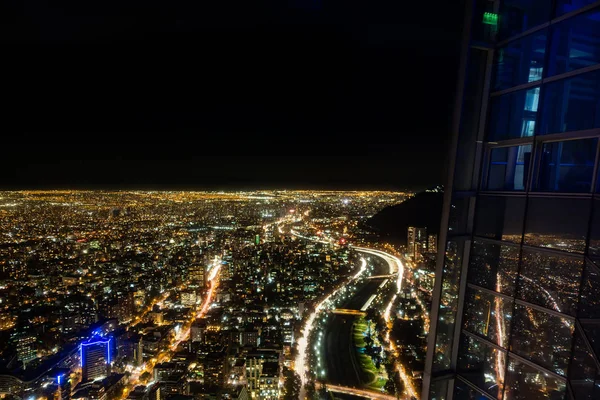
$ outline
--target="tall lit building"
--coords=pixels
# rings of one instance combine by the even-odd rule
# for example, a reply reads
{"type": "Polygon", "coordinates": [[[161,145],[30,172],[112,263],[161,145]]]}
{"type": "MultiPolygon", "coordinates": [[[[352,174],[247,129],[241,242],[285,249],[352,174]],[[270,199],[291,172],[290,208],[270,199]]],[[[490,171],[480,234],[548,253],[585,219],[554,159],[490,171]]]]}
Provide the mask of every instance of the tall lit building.
{"type": "Polygon", "coordinates": [[[13,333],[11,337],[17,356],[17,359],[22,362],[25,368],[29,362],[37,358],[37,338],[34,331],[20,330],[13,333]]]}
{"type": "Polygon", "coordinates": [[[99,338],[95,337],[80,345],[80,352],[82,372],[82,377],[83,381],[91,381],[108,376],[110,367],[111,357],[111,338],[99,338]]]}
{"type": "Polygon", "coordinates": [[[422,254],[422,248],[423,242],[425,245],[425,251],[427,246],[427,228],[411,227],[407,227],[407,247],[408,253],[411,257],[415,258],[417,254],[422,254]]]}
{"type": "Polygon", "coordinates": [[[442,220],[422,397],[426,399],[600,399],[600,321],[600,204],[598,178],[600,123],[600,2],[589,0],[477,0],[467,1],[449,170],[442,220]]]}

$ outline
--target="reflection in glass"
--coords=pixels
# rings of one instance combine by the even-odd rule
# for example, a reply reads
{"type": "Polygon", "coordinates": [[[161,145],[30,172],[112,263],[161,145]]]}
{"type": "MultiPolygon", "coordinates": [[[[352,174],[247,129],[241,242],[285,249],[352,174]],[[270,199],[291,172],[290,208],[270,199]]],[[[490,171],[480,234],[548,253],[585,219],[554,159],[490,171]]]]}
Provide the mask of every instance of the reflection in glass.
{"type": "Polygon", "coordinates": [[[586,337],[590,343],[593,351],[598,358],[600,355],[600,321],[596,320],[580,320],[586,337]]]}
{"type": "Polygon", "coordinates": [[[597,267],[588,262],[585,267],[585,271],[583,283],[581,290],[581,297],[578,308],[578,317],[588,319],[600,319],[600,273],[597,267]]]}
{"type": "Polygon", "coordinates": [[[511,358],[508,364],[506,386],[504,400],[544,400],[563,399],[566,391],[566,385],[564,381],[511,358]]]}
{"type": "Polygon", "coordinates": [[[589,138],[591,139],[564,141],[566,142],[552,142],[543,144],[538,183],[538,189],[544,191],[571,192],[590,192],[592,187],[592,178],[594,165],[596,154],[597,138],[589,138]]]}
{"type": "Polygon", "coordinates": [[[499,17],[500,31],[500,39],[508,38],[543,23],[549,21],[551,14],[552,2],[547,0],[505,0],[500,3],[500,13],[499,17]]]}
{"type": "MultiPolygon", "coordinates": [[[[595,260],[600,261],[600,199],[593,199],[593,210],[591,223],[588,253],[590,257],[595,260]]],[[[600,177],[599,182],[600,184],[600,177]]]]}
{"type": "Polygon", "coordinates": [[[494,148],[490,150],[490,159],[488,176],[486,190],[524,190],[526,185],[527,173],[529,168],[531,155],[531,145],[494,148]]]}
{"type": "Polygon", "coordinates": [[[502,47],[497,50],[494,68],[494,85],[493,90],[501,90],[510,88],[517,85],[535,81],[542,79],[543,68],[547,34],[547,30],[544,29],[521,39],[509,42],[506,46],[502,47]]]}
{"type": "Polygon", "coordinates": [[[596,10],[571,18],[565,20],[552,26],[552,45],[550,49],[548,72],[550,76],[563,73],[590,66],[600,62],[600,41],[598,35],[600,28],[600,13],[596,10]]]}
{"type": "Polygon", "coordinates": [[[597,70],[588,73],[546,84],[544,93],[544,107],[539,134],[546,134],[590,129],[600,127],[600,116],[597,111],[600,104],[600,74],[597,70]]]}
{"type": "Polygon", "coordinates": [[[583,253],[585,249],[585,244],[587,233],[590,210],[590,200],[586,199],[558,198],[530,197],[524,239],[525,244],[570,252],[583,253]]]}
{"type": "Polygon", "coordinates": [[[556,0],[556,16],[563,15],[576,10],[593,3],[598,0],[556,0]]]}
{"type": "Polygon", "coordinates": [[[539,101],[540,87],[535,87],[493,97],[491,101],[491,111],[488,141],[494,141],[533,136],[535,131],[535,124],[539,101]]]}
{"type": "Polygon", "coordinates": [[[511,350],[516,353],[540,365],[561,375],[566,375],[570,354],[574,322],[568,319],[549,314],[527,306],[517,304],[511,329],[511,350]]]}
{"type": "Polygon", "coordinates": [[[600,398],[600,375],[596,364],[583,339],[582,333],[577,330],[575,334],[575,342],[572,363],[571,361],[569,380],[576,399],[587,399],[591,400],[600,398]]]}
{"type": "Polygon", "coordinates": [[[453,197],[452,202],[450,207],[449,222],[449,227],[448,229],[454,233],[463,233],[467,232],[467,224],[468,220],[469,206],[471,198],[469,197],[453,197]]]}
{"type": "Polygon", "coordinates": [[[546,254],[531,250],[523,250],[522,264],[519,279],[518,292],[520,298],[529,302],[540,305],[558,312],[576,315],[577,302],[583,264],[583,260],[571,257],[551,254],[546,254]]]}
{"type": "Polygon", "coordinates": [[[494,348],[469,336],[463,334],[461,337],[461,344],[459,350],[457,372],[463,377],[494,397],[501,399],[506,366],[506,352],[494,348]]]}
{"type": "Polygon", "coordinates": [[[449,369],[451,358],[456,316],[458,305],[458,298],[460,283],[461,268],[464,245],[464,241],[448,241],[446,249],[443,277],[436,336],[435,355],[433,369],[437,371],[449,369]]]}
{"type": "Polygon", "coordinates": [[[483,396],[478,392],[462,381],[457,379],[454,387],[453,400],[483,400],[488,399],[483,396]]]}
{"type": "Polygon", "coordinates": [[[468,331],[483,337],[496,344],[504,348],[508,348],[508,336],[513,307],[513,301],[474,289],[468,288],[466,295],[466,300],[464,308],[463,323],[463,328],[468,331]]]}
{"type": "Polygon", "coordinates": [[[468,281],[479,286],[505,294],[510,295],[514,295],[515,284],[518,266],[519,256],[519,251],[518,247],[490,243],[474,240],[471,252],[471,257],[469,266],[468,281]]]}
{"type": "Polygon", "coordinates": [[[491,196],[480,196],[477,201],[475,227],[475,234],[479,236],[500,240],[508,241],[516,243],[520,243],[522,234],[524,214],[525,210],[525,198],[521,197],[491,196]]]}
{"type": "Polygon", "coordinates": [[[435,381],[431,382],[430,387],[430,396],[431,400],[446,400],[447,396],[448,386],[448,379],[443,379],[445,380],[435,381]]]}

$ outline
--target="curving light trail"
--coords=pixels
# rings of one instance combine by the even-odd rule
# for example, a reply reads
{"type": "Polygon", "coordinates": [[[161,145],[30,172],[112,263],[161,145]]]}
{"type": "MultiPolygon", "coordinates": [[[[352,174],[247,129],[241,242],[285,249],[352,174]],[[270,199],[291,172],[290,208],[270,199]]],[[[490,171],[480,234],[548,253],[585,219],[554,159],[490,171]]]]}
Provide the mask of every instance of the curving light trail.
{"type": "Polygon", "coordinates": [[[349,387],[329,384],[326,384],[326,389],[332,392],[347,394],[357,396],[364,397],[368,399],[385,400],[397,400],[395,396],[390,395],[369,390],[358,389],[349,387]]]}
{"type": "MultiPolygon", "coordinates": [[[[384,319],[388,328],[384,336],[384,340],[388,348],[392,353],[397,355],[398,351],[395,344],[390,339],[390,330],[391,326],[390,317],[392,306],[402,288],[402,280],[404,273],[404,266],[400,259],[397,257],[382,251],[359,247],[353,247],[358,251],[371,254],[382,258],[388,263],[391,275],[397,273],[398,278],[396,284],[397,288],[397,292],[387,306],[384,313],[384,319]]],[[[408,396],[418,398],[417,391],[410,376],[407,373],[404,367],[399,362],[395,362],[395,367],[403,383],[408,396]]]]}
{"type": "MultiPolygon", "coordinates": [[[[344,288],[346,286],[342,286],[334,291],[323,299],[315,308],[315,309],[308,317],[301,332],[302,332],[302,337],[298,340],[297,345],[298,354],[295,360],[294,367],[301,380],[300,399],[305,399],[305,384],[308,382],[307,373],[310,369],[307,356],[308,352],[308,339],[314,328],[314,323],[318,314],[324,307],[331,297],[344,288]]],[[[363,257],[361,260],[361,268],[351,279],[353,280],[358,278],[362,273],[366,271],[367,263],[363,257]]]]}

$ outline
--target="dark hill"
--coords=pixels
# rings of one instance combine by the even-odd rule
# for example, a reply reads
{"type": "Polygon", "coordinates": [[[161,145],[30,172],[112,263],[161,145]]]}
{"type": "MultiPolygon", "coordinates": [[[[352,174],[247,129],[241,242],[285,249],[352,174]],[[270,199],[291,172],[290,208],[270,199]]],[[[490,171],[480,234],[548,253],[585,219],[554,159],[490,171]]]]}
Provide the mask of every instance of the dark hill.
{"type": "Polygon", "coordinates": [[[369,219],[366,224],[368,229],[371,229],[387,237],[394,242],[401,244],[406,244],[407,236],[407,228],[410,226],[423,227],[427,227],[428,233],[439,233],[443,199],[443,192],[441,189],[419,192],[413,197],[399,204],[386,207],[369,219]]]}

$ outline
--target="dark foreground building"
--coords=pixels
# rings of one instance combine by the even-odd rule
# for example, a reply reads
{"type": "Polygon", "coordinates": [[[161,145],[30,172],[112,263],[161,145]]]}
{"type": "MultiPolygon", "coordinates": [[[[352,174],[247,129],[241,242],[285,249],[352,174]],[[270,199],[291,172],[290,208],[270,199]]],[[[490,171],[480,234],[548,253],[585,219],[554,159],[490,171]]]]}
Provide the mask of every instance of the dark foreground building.
{"type": "Polygon", "coordinates": [[[600,189],[598,183],[598,162],[600,127],[600,1],[586,0],[467,0],[463,51],[458,82],[448,182],[445,199],[423,391],[423,399],[551,399],[600,399],[600,189]]]}

